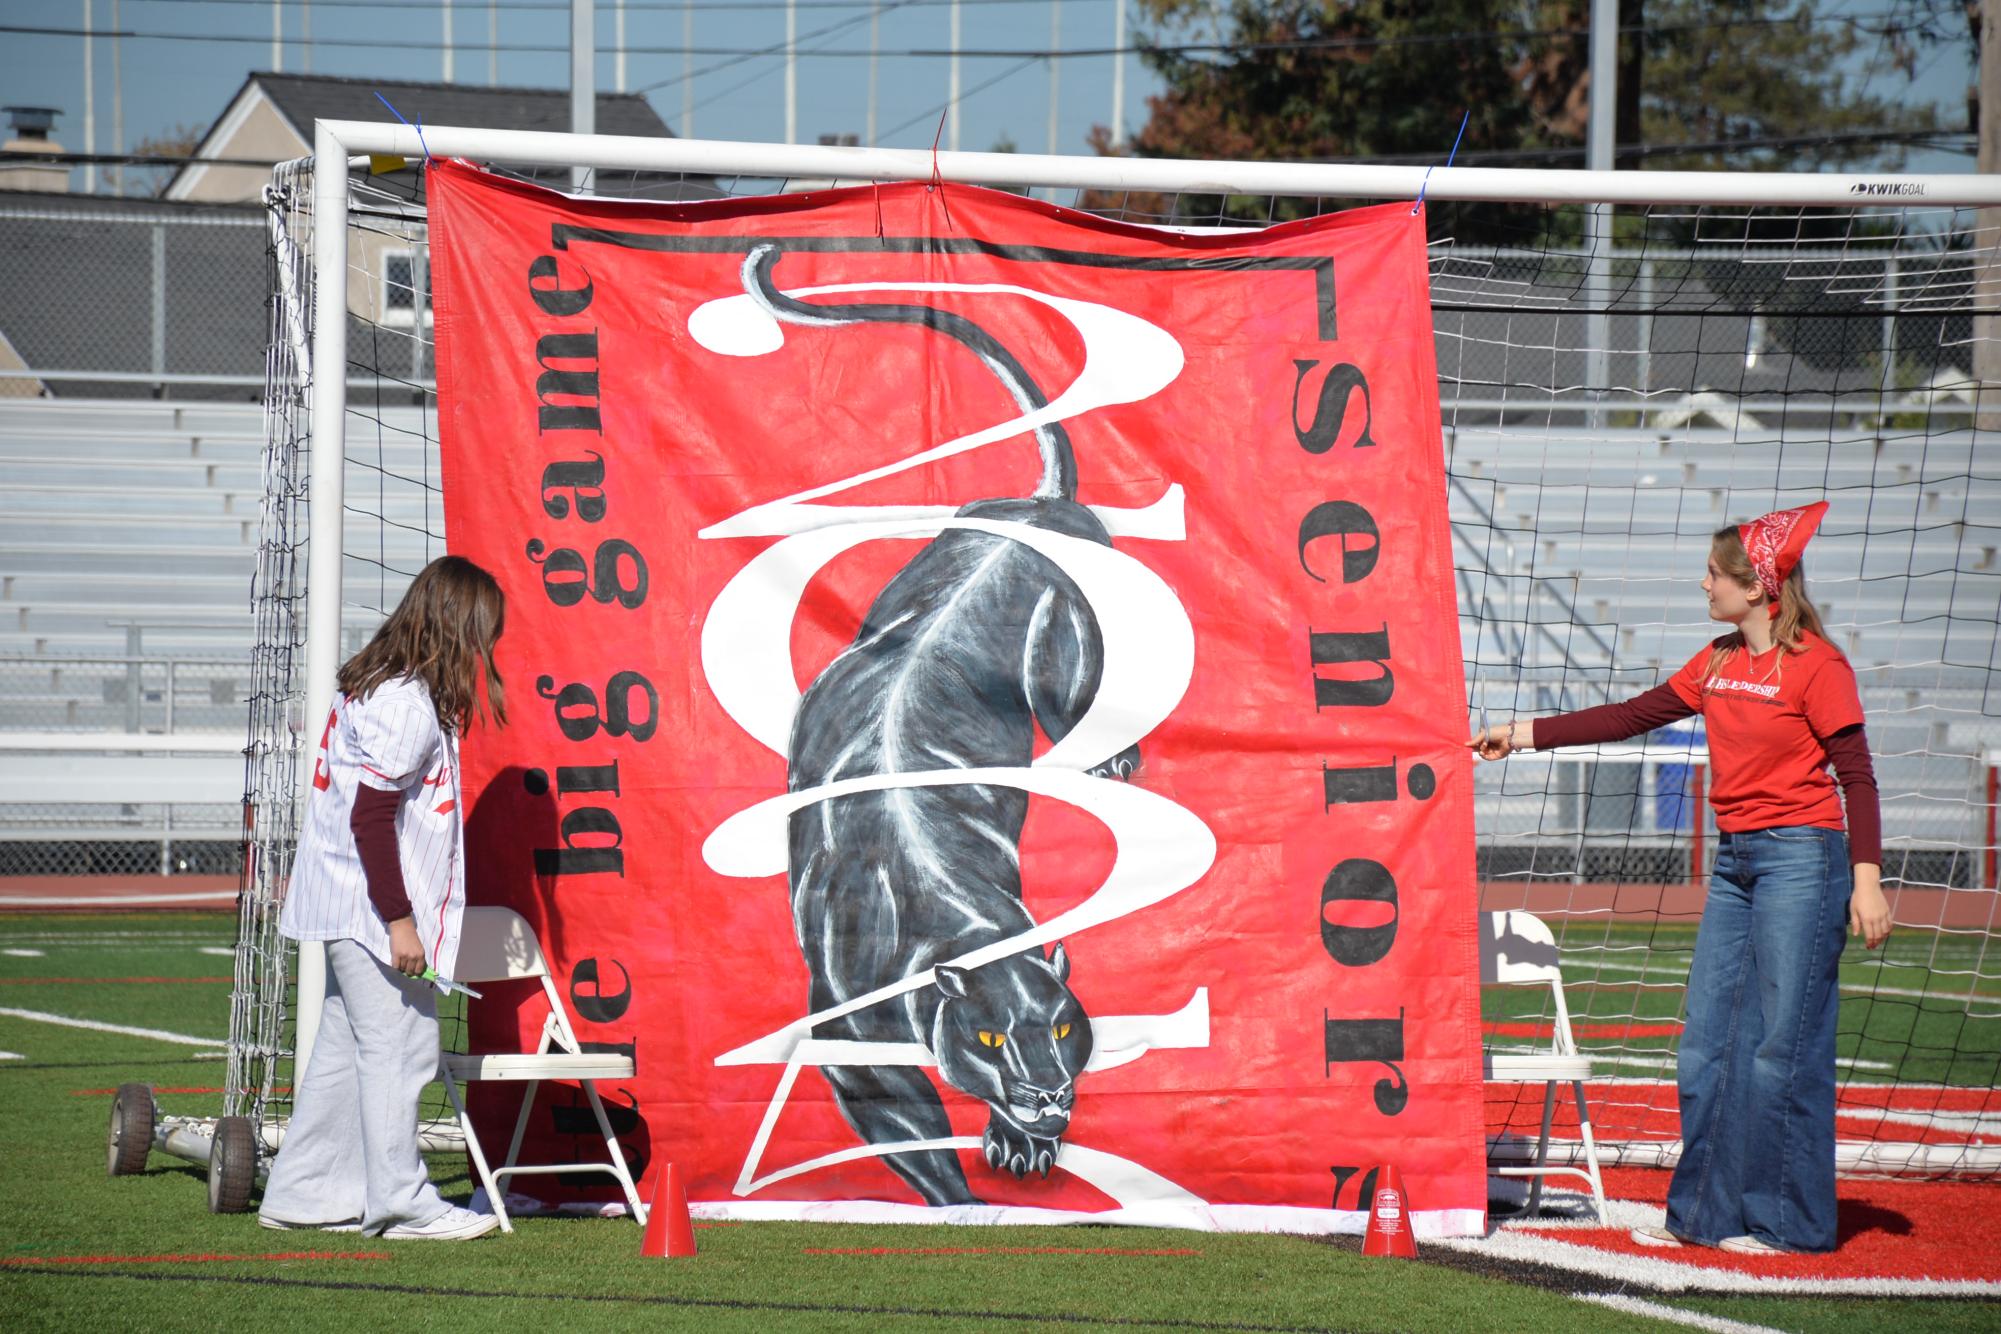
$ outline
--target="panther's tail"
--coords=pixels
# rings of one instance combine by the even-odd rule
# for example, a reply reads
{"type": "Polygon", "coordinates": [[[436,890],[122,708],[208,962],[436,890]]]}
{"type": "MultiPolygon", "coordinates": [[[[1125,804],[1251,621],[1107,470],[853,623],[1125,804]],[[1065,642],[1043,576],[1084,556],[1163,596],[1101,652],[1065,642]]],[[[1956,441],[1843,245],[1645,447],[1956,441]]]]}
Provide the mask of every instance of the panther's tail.
{"type": "MultiPolygon", "coordinates": [[[[1046,407],[1048,400],[1018,360],[988,331],[965,317],[930,306],[898,304],[848,303],[829,305],[802,302],[781,292],[772,280],[772,271],[783,252],[777,245],[764,244],[750,251],[741,273],[745,290],[761,308],[778,320],[799,325],[829,327],[862,322],[914,323],[947,335],[973,351],[989,367],[1025,413],[1046,407]]],[[[1035,496],[1075,499],[1076,473],[1074,450],[1063,426],[1052,422],[1034,428],[1044,466],[1035,496]]]]}

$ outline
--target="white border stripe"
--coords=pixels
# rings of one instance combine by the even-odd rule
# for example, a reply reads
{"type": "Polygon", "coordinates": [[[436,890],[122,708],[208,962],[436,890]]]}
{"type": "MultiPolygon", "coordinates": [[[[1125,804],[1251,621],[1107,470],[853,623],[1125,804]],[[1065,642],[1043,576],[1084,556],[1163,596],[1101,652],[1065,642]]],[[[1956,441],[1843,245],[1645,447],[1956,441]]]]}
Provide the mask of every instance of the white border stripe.
{"type": "Polygon", "coordinates": [[[0,1015],[30,1021],[110,1033],[143,1037],[185,1045],[221,1048],[227,1045],[224,1040],[204,1038],[162,1030],[112,1024],[31,1010],[6,1007],[0,1007],[0,1015]]]}
{"type": "Polygon", "coordinates": [[[57,908],[160,905],[183,903],[223,902],[234,900],[238,892],[234,889],[218,889],[213,891],[199,892],[98,896],[79,895],[73,896],[0,896],[0,907],[41,908],[57,908]]]}
{"type": "MultiPolygon", "coordinates": [[[[1664,1292],[1758,1293],[1852,1295],[1887,1297],[2001,1296],[2001,1281],[1967,1279],[1944,1280],[1879,1277],[1820,1279],[1776,1276],[1766,1273],[1716,1269],[1601,1249],[1504,1227],[1483,1239],[1441,1238],[1434,1243],[1474,1256],[1531,1263],[1664,1292]]],[[[1651,1213],[1658,1219],[1658,1206],[1651,1213]]]]}
{"type": "Polygon", "coordinates": [[[1635,1315],[1721,1334],[1783,1334],[1772,1327],[1747,1323],[1685,1310],[1620,1294],[1579,1292],[1572,1295],[1577,1300],[1592,1303],[1635,1315]]]}

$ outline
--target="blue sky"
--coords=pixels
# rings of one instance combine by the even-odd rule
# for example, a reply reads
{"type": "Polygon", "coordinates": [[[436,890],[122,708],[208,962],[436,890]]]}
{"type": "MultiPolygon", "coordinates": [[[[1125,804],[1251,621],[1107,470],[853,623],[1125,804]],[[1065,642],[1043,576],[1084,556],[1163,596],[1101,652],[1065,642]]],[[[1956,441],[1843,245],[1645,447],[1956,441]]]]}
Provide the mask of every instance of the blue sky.
{"type": "MultiPolygon", "coordinates": [[[[283,0],[285,70],[417,80],[442,78],[445,14],[451,14],[458,81],[487,81],[489,19],[498,21],[497,77],[501,83],[563,87],[568,79],[568,7],[564,0],[401,0],[364,7],[328,0],[283,0]],[[302,40],[308,21],[315,41],[310,51],[302,40]]],[[[251,70],[271,67],[272,0],[119,0],[119,25],[130,31],[203,35],[203,41],[128,40],[121,43],[125,144],[182,124],[208,125],[251,70]]],[[[782,59],[703,54],[691,58],[697,77],[684,85],[682,0],[628,0],[626,87],[646,91],[656,110],[677,132],[684,131],[685,93],[692,87],[693,131],[703,137],[780,141],[784,136],[782,59]]],[[[966,58],[962,63],[961,147],[986,150],[1006,137],[1025,151],[1042,151],[1049,142],[1051,64],[1061,65],[1056,150],[1081,154],[1091,125],[1111,122],[1112,56],[1081,56],[1062,60],[966,58]]],[[[62,107],[56,136],[71,149],[84,147],[82,42],[74,36],[0,34],[0,102],[62,107]]],[[[948,94],[949,62],[937,55],[889,55],[880,61],[877,108],[878,138],[892,147],[928,146],[948,94]]],[[[799,62],[799,135],[806,143],[832,131],[866,134],[868,61],[858,56],[806,55],[799,62]]],[[[1049,49],[1052,0],[965,0],[961,48],[1049,49]]],[[[692,0],[696,47],[761,49],[784,41],[782,0],[692,0]]],[[[826,0],[799,0],[801,47],[866,53],[870,39],[866,2],[834,7],[826,0]]],[[[884,51],[939,50],[950,45],[949,8],[942,0],[905,0],[879,20],[884,51]]],[[[0,0],[0,22],[77,29],[90,2],[100,31],[111,26],[111,0],[0,0]]],[[[1117,0],[1060,0],[1060,49],[1110,47],[1117,0]]],[[[1969,77],[1964,53],[1957,46],[1936,54],[1916,91],[1897,78],[1877,81],[1880,92],[1897,97],[1933,96],[1954,107],[1969,77]]],[[[113,151],[112,42],[95,42],[98,152],[113,151]]],[[[616,85],[614,0],[598,0],[599,84],[607,91],[616,85]]],[[[1126,57],[1127,128],[1140,124],[1156,82],[1136,59],[1126,57]]],[[[1910,162],[1912,170],[1970,171],[1968,157],[1929,153],[1910,162]]],[[[1867,0],[1848,0],[1823,8],[1874,13],[1867,0]]]]}

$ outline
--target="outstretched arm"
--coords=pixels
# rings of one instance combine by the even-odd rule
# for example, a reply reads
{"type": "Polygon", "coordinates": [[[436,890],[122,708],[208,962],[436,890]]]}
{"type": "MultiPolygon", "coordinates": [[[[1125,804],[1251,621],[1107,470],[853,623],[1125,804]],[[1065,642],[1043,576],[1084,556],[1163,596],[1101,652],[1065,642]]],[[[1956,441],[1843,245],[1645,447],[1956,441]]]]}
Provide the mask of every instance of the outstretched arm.
{"type": "Polygon", "coordinates": [[[1538,719],[1524,719],[1487,728],[1466,743],[1483,759],[1501,759],[1515,749],[1548,749],[1623,740],[1691,716],[1698,711],[1682,699],[1669,684],[1663,684],[1632,699],[1538,719]]]}

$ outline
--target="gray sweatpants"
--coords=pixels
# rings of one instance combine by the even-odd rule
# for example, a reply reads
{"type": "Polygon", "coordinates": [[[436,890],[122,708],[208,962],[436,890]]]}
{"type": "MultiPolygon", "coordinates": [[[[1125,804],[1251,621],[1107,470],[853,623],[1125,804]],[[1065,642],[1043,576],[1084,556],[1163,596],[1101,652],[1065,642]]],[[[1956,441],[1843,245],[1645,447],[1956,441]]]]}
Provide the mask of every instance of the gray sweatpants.
{"type": "Polygon", "coordinates": [[[364,1233],[374,1236],[399,1223],[424,1224],[450,1208],[430,1181],[417,1141],[417,1118],[422,1091],[439,1070],[439,1038],[435,990],[428,984],[395,972],[354,940],[328,942],[326,996],[308,1068],[295,1089],[293,1115],[270,1172],[261,1207],[262,1215],[296,1225],[362,1221],[364,1233]]]}

